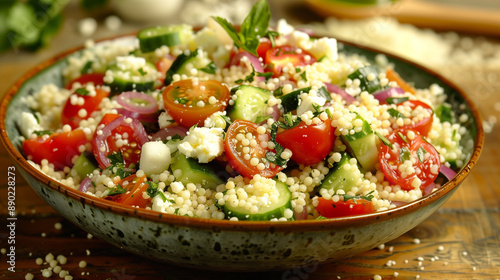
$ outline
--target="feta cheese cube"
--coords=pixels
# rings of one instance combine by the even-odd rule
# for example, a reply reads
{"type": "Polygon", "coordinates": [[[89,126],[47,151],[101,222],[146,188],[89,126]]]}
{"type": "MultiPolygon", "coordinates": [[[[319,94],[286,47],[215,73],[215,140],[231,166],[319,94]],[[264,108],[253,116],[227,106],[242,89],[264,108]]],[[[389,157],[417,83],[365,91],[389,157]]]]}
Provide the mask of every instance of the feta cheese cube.
{"type": "Polygon", "coordinates": [[[178,146],[179,151],[188,157],[197,158],[200,163],[208,163],[216,157],[222,154],[224,150],[223,135],[223,129],[217,128],[196,127],[191,129],[190,129],[189,133],[178,146]]]}
{"type": "Polygon", "coordinates": [[[159,174],[168,169],[171,161],[170,149],[163,142],[159,141],[152,141],[145,143],[142,147],[140,162],[140,167],[144,172],[147,176],[154,174],[159,174]]]}

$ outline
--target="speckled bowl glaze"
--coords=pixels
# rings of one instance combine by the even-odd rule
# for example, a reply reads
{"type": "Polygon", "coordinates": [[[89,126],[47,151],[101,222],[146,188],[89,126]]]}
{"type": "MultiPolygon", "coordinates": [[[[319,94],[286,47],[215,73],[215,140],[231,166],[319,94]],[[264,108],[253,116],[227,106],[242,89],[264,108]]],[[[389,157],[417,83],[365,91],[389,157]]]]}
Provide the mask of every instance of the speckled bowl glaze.
{"type": "MultiPolygon", "coordinates": [[[[416,226],[428,217],[448,199],[469,173],[479,157],[484,137],[479,114],[470,100],[461,90],[437,73],[399,58],[386,54],[389,60],[403,77],[421,88],[437,83],[444,88],[455,111],[470,115],[466,125],[475,143],[468,151],[470,159],[454,178],[432,194],[406,205],[382,212],[366,215],[325,220],[282,222],[236,222],[184,217],[129,207],[87,195],[63,185],[45,175],[30,165],[23,157],[19,149],[19,132],[16,122],[22,111],[29,111],[28,107],[22,103],[22,99],[38,90],[42,84],[50,82],[62,86],[61,70],[67,63],[64,57],[81,49],[75,49],[63,53],[34,67],[10,87],[0,105],[0,129],[1,139],[22,175],[42,198],[63,216],[89,233],[129,252],[159,261],[194,268],[225,271],[252,271],[285,270],[296,267],[311,268],[319,264],[353,256],[396,238],[416,226]]],[[[380,51],[345,43],[339,43],[339,51],[350,54],[357,53],[373,60],[380,51]]]]}

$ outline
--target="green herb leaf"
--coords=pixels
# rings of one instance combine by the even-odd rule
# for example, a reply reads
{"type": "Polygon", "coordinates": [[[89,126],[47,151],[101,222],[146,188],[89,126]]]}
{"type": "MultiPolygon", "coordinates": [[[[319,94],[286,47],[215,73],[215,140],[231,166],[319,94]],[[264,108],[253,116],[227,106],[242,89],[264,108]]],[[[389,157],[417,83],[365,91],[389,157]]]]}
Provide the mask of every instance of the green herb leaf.
{"type": "Polygon", "coordinates": [[[257,74],[256,72],[257,76],[264,77],[267,82],[273,75],[273,73],[271,72],[257,72],[257,74]]]}
{"type": "Polygon", "coordinates": [[[384,145],[390,147],[392,150],[393,148],[393,144],[385,137],[376,131],[374,133],[376,134],[384,145]]]}
{"type": "Polygon", "coordinates": [[[330,92],[327,90],[325,86],[321,87],[318,91],[318,96],[325,98],[327,101],[331,101],[332,100],[330,92]]]}
{"type": "Polygon", "coordinates": [[[397,133],[397,134],[404,142],[408,144],[409,143],[406,136],[404,135],[400,132],[397,133]]]}
{"type": "Polygon", "coordinates": [[[79,88],[75,90],[75,94],[76,93],[79,95],[84,96],[88,96],[90,93],[87,89],[83,88],[79,88]]]}
{"type": "Polygon", "coordinates": [[[167,199],[163,192],[158,188],[158,184],[155,183],[151,181],[147,181],[148,188],[146,189],[146,193],[147,193],[149,197],[153,198],[158,195],[160,195],[160,196],[165,203],[167,200],[167,199]]]}
{"type": "Polygon", "coordinates": [[[425,157],[425,155],[427,152],[422,146],[418,148],[417,152],[417,156],[420,162],[423,162],[425,157]]]}
{"type": "Polygon", "coordinates": [[[93,61],[89,60],[91,61],[87,61],[85,65],[83,66],[81,70],[81,74],[85,74],[90,73],[90,70],[92,70],[93,61]]]}
{"type": "Polygon", "coordinates": [[[395,109],[393,108],[391,108],[386,111],[389,113],[391,117],[396,118],[404,118],[402,119],[407,118],[404,115],[395,109]]]}
{"type": "Polygon", "coordinates": [[[237,84],[241,84],[245,82],[249,82],[250,83],[254,81],[254,78],[256,74],[256,72],[252,64],[250,64],[250,65],[252,69],[251,73],[247,75],[244,79],[239,79],[234,82],[237,84]]]}
{"type": "Polygon", "coordinates": [[[113,153],[107,156],[107,157],[110,161],[111,165],[106,168],[107,169],[112,171],[118,176],[122,179],[130,175],[131,175],[134,170],[126,168],[124,164],[123,156],[120,150],[118,150],[118,152],[113,153]]]}
{"type": "Polygon", "coordinates": [[[411,160],[411,152],[405,147],[401,147],[400,151],[400,155],[399,155],[401,163],[403,163],[407,161],[411,160]]]}
{"type": "Polygon", "coordinates": [[[118,185],[115,186],[117,187],[112,188],[108,194],[108,196],[112,196],[122,194],[127,192],[127,189],[122,187],[122,186],[118,184],[118,185]]]}
{"type": "Polygon", "coordinates": [[[268,119],[272,117],[270,116],[257,116],[256,120],[255,121],[256,124],[258,124],[262,122],[267,120],[268,119]]]}
{"type": "Polygon", "coordinates": [[[307,80],[306,71],[302,72],[300,75],[301,79],[307,82],[307,80]]]}
{"type": "Polygon", "coordinates": [[[389,104],[398,104],[409,100],[409,97],[388,97],[387,99],[386,97],[386,102],[389,104]]]}
{"type": "Polygon", "coordinates": [[[183,97],[179,97],[174,100],[176,101],[180,104],[184,104],[183,105],[187,103],[188,101],[189,103],[189,99],[183,97]]]}
{"type": "Polygon", "coordinates": [[[39,131],[33,131],[34,134],[38,136],[49,135],[53,134],[52,133],[51,131],[47,130],[41,130],[39,131]]]}
{"type": "Polygon", "coordinates": [[[203,68],[199,68],[199,70],[209,74],[215,74],[216,72],[217,67],[216,66],[214,62],[211,62],[204,67],[203,68]]]}
{"type": "Polygon", "coordinates": [[[226,19],[219,17],[214,17],[212,18],[222,26],[234,42],[237,47],[247,51],[256,56],[258,55],[256,51],[259,44],[259,39],[269,34],[267,30],[271,16],[269,5],[266,0],[261,0],[255,4],[240,26],[240,32],[237,32],[233,26],[226,19]]]}
{"type": "Polygon", "coordinates": [[[138,71],[141,75],[142,76],[146,75],[147,73],[142,67],[138,69],[138,71]]]}

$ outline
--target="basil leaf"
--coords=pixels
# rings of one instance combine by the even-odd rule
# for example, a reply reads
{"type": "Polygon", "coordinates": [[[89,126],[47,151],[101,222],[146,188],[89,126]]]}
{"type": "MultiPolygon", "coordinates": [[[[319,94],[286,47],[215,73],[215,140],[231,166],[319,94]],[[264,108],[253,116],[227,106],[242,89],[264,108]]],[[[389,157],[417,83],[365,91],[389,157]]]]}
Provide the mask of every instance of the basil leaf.
{"type": "MultiPolygon", "coordinates": [[[[269,5],[266,0],[261,0],[252,7],[250,12],[246,17],[240,27],[240,32],[237,32],[233,26],[226,19],[219,17],[214,17],[212,18],[222,26],[234,42],[237,47],[249,52],[257,57],[258,55],[256,50],[259,44],[259,39],[268,34],[267,30],[271,16],[269,5]]],[[[272,33],[271,36],[275,36],[272,33]]]]}

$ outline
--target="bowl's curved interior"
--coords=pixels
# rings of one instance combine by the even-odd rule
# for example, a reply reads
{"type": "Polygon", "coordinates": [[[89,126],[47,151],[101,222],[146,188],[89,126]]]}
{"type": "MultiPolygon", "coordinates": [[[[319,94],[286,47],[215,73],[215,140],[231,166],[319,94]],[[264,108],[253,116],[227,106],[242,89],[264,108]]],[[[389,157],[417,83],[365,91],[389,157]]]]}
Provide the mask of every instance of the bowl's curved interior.
{"type": "MultiPolygon", "coordinates": [[[[169,236],[172,230],[182,230],[186,235],[190,230],[197,234],[190,234],[192,241],[198,235],[207,238],[207,234],[213,238],[198,244],[198,248],[207,243],[210,247],[206,254],[216,251],[219,257],[223,252],[215,239],[238,236],[246,247],[242,254],[248,254],[248,236],[263,235],[250,242],[261,243],[254,255],[268,255],[261,261],[269,263],[261,268],[262,270],[288,268],[298,264],[311,252],[304,250],[304,254],[295,256],[289,252],[289,243],[282,244],[277,241],[283,237],[308,240],[317,235],[329,235],[337,249],[321,256],[316,253],[312,260],[321,262],[351,256],[397,237],[415,226],[437,209],[453,192],[465,178],[477,161],[482,148],[484,136],[478,111],[464,92],[440,75],[430,70],[400,58],[369,48],[344,42],[339,44],[339,51],[348,54],[358,54],[374,62],[377,54],[384,54],[403,78],[414,83],[417,88],[425,88],[435,83],[443,87],[448,96],[448,101],[456,113],[469,115],[468,121],[463,124],[469,132],[469,137],[463,137],[464,150],[469,156],[469,160],[453,179],[436,191],[425,197],[406,205],[382,212],[359,216],[326,220],[298,221],[282,223],[264,222],[236,222],[183,217],[175,215],[163,214],[149,210],[130,207],[91,196],[65,186],[43,174],[28,163],[20,151],[18,120],[21,112],[30,110],[23,99],[39,90],[42,85],[51,82],[58,86],[63,86],[63,81],[60,73],[67,63],[65,57],[79,49],[70,50],[38,65],[29,71],[9,88],[0,105],[0,133],[2,141],[27,180],[46,201],[68,219],[97,236],[137,254],[143,254],[155,259],[190,266],[198,259],[187,250],[184,258],[173,258],[164,253],[166,249],[157,244],[153,249],[148,246],[141,247],[140,243],[146,236],[136,239],[138,234],[126,235],[132,242],[125,242],[123,230],[134,230],[127,227],[125,222],[121,226],[111,226],[118,231],[111,235],[104,221],[127,220],[142,223],[141,227],[157,228],[160,233],[165,229],[165,235],[169,236]],[[92,215],[100,213],[102,223],[82,223],[79,212],[83,213],[90,210],[92,215]],[[346,243],[344,239],[351,235],[355,236],[366,235],[362,245],[355,242],[346,243]],[[389,232],[384,232],[384,237],[376,237],[372,230],[386,228],[397,224],[400,229],[389,228],[389,232]],[[270,256],[291,256],[288,261],[270,256]],[[266,248],[280,246],[272,254],[266,248]],[[341,232],[340,242],[334,238],[336,232],[341,232]],[[74,211],[69,210],[75,203],[79,207],[74,211]],[[149,253],[153,250],[159,254],[149,253]],[[465,144],[472,141],[473,145],[465,144]],[[275,238],[269,238],[269,234],[275,238]]],[[[247,265],[234,263],[233,270],[255,270],[255,264],[249,261],[247,265]]],[[[215,262],[220,261],[218,257],[214,257],[213,265],[207,268],[224,269],[215,262]]],[[[228,250],[226,257],[233,255],[235,251],[228,250]]],[[[174,250],[172,254],[182,255],[182,251],[174,250]]],[[[159,240],[156,233],[150,236],[159,240]]],[[[305,243],[297,242],[306,248],[305,243]]]]}

